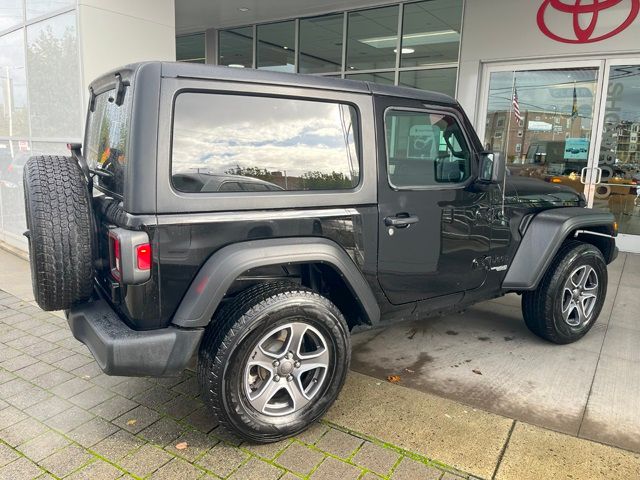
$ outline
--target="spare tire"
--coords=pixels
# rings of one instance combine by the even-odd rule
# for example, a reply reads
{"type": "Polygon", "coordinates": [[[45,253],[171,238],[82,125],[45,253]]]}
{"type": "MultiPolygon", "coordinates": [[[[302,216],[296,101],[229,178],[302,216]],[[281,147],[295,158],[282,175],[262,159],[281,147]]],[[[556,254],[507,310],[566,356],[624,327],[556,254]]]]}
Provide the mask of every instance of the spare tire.
{"type": "Polygon", "coordinates": [[[67,309],[88,299],[93,291],[95,237],[92,204],[86,180],[78,163],[72,158],[60,156],[36,156],[29,159],[25,166],[23,176],[26,215],[32,282],[35,299],[39,306],[46,311],[67,309]]]}

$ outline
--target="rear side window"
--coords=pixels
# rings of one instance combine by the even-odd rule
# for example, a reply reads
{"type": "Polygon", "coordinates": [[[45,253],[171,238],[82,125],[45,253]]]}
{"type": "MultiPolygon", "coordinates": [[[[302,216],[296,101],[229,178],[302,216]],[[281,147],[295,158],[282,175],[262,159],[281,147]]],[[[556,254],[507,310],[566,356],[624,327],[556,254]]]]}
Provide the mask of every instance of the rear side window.
{"type": "Polygon", "coordinates": [[[174,187],[180,191],[193,193],[234,192],[271,192],[351,189],[358,185],[360,175],[359,144],[359,131],[356,109],[350,105],[288,98],[187,92],[179,94],[175,101],[172,152],[172,174],[174,187]]]}
{"type": "Polygon", "coordinates": [[[387,156],[389,181],[390,185],[398,189],[416,189],[447,184],[461,183],[468,179],[471,173],[471,153],[461,129],[455,118],[447,114],[397,110],[392,109],[386,112],[385,121],[387,156]]]}
{"type": "Polygon", "coordinates": [[[115,89],[105,92],[96,96],[95,101],[94,111],[90,113],[88,126],[84,148],[84,154],[90,168],[104,170],[112,175],[96,176],[94,181],[101,187],[108,191],[119,195],[123,194],[124,174],[128,160],[129,126],[131,103],[131,88],[126,88],[124,100],[122,105],[116,105],[115,98],[115,89]]]}

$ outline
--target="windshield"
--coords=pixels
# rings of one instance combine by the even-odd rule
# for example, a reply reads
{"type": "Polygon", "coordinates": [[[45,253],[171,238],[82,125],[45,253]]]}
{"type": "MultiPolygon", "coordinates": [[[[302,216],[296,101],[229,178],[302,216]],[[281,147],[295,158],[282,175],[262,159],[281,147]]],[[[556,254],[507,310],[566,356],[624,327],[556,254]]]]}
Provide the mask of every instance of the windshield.
{"type": "Polygon", "coordinates": [[[111,175],[96,176],[94,180],[96,187],[119,196],[123,195],[124,176],[127,163],[130,123],[131,95],[130,88],[126,88],[123,104],[118,106],[115,101],[116,94],[115,90],[110,90],[96,96],[94,110],[90,114],[86,137],[84,152],[88,164],[91,169],[104,170],[111,175]]]}

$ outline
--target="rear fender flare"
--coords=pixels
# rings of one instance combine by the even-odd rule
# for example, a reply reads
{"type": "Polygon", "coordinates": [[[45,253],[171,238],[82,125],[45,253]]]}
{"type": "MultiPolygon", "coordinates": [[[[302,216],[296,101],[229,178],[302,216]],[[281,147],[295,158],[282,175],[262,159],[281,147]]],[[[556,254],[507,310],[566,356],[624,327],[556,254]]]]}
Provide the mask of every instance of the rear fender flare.
{"type": "MultiPolygon", "coordinates": [[[[528,226],[503,282],[502,289],[509,291],[530,291],[536,289],[563,242],[574,232],[578,230],[589,230],[595,227],[604,227],[609,234],[613,235],[614,216],[607,212],[577,207],[569,207],[548,210],[537,214],[531,221],[528,226]]],[[[609,257],[604,259],[609,263],[615,258],[615,240],[611,237],[609,241],[613,243],[609,257]]]]}
{"type": "Polygon", "coordinates": [[[321,238],[285,238],[248,241],[230,245],[219,250],[208,259],[199,271],[182,300],[172,321],[174,325],[186,328],[202,327],[208,325],[220,303],[236,278],[249,269],[271,265],[288,264],[320,263],[329,264],[338,271],[365,313],[369,322],[374,325],[378,323],[380,318],[380,309],[367,281],[349,255],[337,243],[321,238]]]}

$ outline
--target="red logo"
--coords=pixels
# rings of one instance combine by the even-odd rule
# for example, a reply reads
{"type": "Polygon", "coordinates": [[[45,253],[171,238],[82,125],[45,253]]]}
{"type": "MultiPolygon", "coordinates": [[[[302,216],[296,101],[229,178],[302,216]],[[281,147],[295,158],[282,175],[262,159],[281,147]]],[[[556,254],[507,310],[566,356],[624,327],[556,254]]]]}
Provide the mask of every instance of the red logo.
{"type": "Polygon", "coordinates": [[[617,27],[607,33],[601,33],[594,35],[597,27],[600,14],[620,4],[625,0],[591,0],[591,3],[583,4],[583,0],[573,0],[573,3],[566,3],[571,0],[544,0],[537,14],[537,21],[539,29],[548,37],[559,42],[574,44],[581,44],[598,42],[615,36],[623,31],[632,24],[640,12],[640,0],[626,0],[631,5],[626,19],[622,18],[617,27]],[[573,30],[576,37],[570,38],[553,33],[548,25],[545,16],[551,9],[562,13],[571,14],[573,18],[573,30]],[[588,21],[586,28],[581,25],[580,19],[585,17],[588,21]]]}

